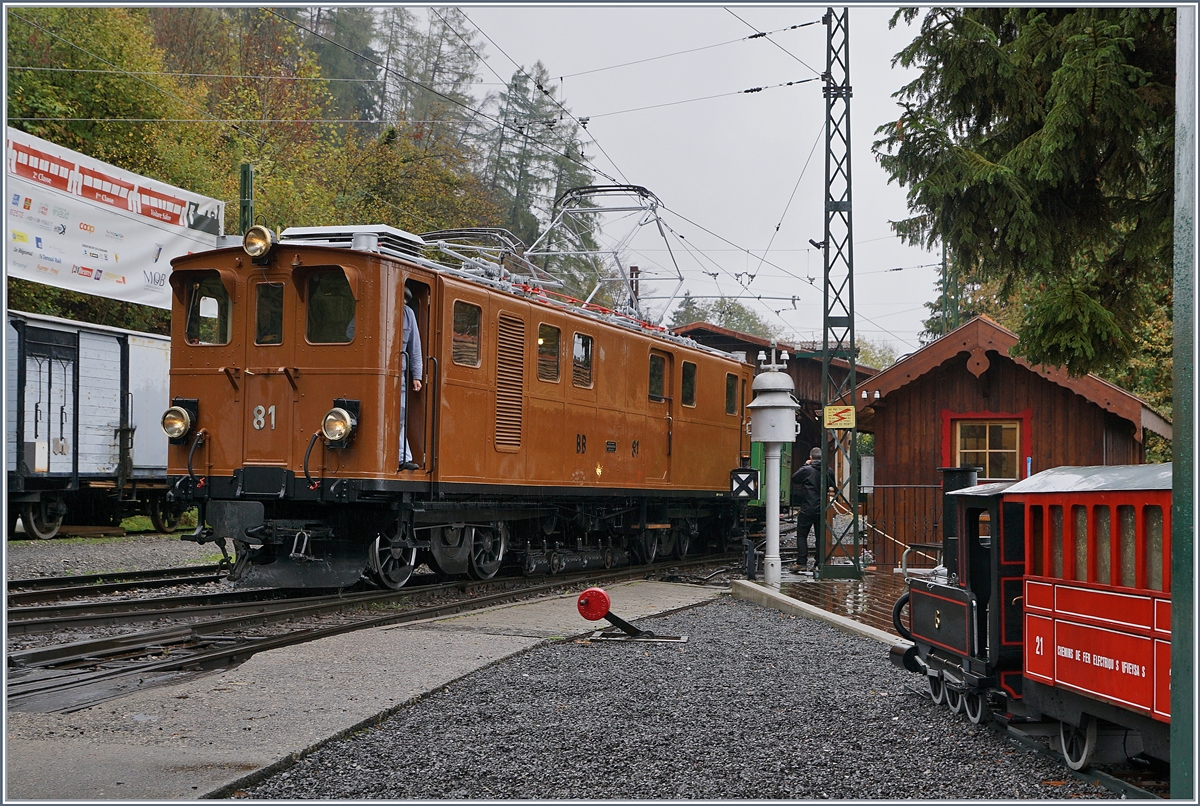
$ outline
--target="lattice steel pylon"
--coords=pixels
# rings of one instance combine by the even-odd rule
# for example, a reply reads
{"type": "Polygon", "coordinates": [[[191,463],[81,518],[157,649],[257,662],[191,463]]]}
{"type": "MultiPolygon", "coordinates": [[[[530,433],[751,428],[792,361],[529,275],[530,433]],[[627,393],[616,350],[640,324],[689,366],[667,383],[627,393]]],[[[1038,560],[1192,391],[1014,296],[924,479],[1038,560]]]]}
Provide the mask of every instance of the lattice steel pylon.
{"type": "Polygon", "coordinates": [[[827,70],[823,77],[826,114],[824,269],[824,301],[822,357],[823,450],[821,468],[821,488],[829,476],[834,475],[836,494],[828,500],[818,526],[817,577],[824,578],[860,578],[862,574],[860,520],[858,506],[858,475],[857,430],[854,426],[856,379],[854,325],[850,102],[851,98],[848,7],[837,12],[830,6],[824,18],[827,30],[827,70]],[[834,379],[832,363],[838,357],[848,362],[848,370],[842,379],[834,379]]]}

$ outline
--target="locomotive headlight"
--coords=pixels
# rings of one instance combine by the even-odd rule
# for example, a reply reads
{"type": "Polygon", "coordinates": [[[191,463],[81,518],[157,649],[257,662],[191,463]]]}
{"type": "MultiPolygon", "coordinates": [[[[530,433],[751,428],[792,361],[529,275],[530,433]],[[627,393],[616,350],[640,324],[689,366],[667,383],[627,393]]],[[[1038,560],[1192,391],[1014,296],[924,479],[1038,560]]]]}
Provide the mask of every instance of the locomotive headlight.
{"type": "Polygon", "coordinates": [[[264,257],[277,242],[273,232],[267,227],[260,225],[256,225],[249,228],[243,236],[243,250],[253,259],[264,257]]]}
{"type": "Polygon", "coordinates": [[[161,421],[162,428],[169,439],[176,440],[186,435],[192,426],[192,418],[187,410],[179,406],[171,406],[163,415],[161,421]]]}
{"type": "Polygon", "coordinates": [[[349,411],[336,406],[325,415],[321,427],[322,433],[326,439],[332,442],[341,442],[347,440],[353,432],[357,424],[355,417],[349,411]]]}

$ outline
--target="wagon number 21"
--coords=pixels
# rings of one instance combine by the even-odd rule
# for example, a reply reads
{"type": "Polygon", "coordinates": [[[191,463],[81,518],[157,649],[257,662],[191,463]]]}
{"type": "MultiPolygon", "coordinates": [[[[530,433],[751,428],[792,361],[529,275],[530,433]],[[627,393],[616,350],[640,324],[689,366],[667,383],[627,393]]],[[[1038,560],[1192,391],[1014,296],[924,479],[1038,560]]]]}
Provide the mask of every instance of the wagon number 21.
{"type": "Polygon", "coordinates": [[[275,423],[276,407],[273,405],[265,409],[260,405],[254,408],[252,424],[255,429],[259,430],[263,429],[266,423],[266,418],[269,417],[271,430],[275,430],[275,423]]]}

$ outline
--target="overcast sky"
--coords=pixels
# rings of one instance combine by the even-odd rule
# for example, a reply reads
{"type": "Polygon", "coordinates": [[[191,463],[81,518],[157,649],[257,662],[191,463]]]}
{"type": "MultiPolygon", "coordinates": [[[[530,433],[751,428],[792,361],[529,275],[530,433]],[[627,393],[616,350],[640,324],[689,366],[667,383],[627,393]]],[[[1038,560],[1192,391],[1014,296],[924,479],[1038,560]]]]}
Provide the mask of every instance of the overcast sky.
{"type": "MultiPolygon", "coordinates": [[[[554,77],[563,77],[561,99],[576,117],[590,117],[587,131],[597,144],[584,150],[599,168],[622,180],[648,188],[663,201],[667,223],[707,258],[680,260],[686,287],[695,295],[738,295],[769,321],[805,340],[822,338],[822,255],[807,242],[822,240],[824,225],[824,104],[821,81],[771,89],[775,85],[812,78],[825,69],[826,30],[821,21],[826,5],[605,7],[539,5],[528,7],[462,7],[481,33],[489,66],[507,79],[516,68],[510,58],[527,68],[540,60],[554,77]],[[614,69],[600,69],[695,48],[706,49],[614,69]],[[749,34],[816,22],[809,26],[748,41],[749,34]],[[760,256],[770,243],[765,266],[720,238],[760,256]],[[734,274],[758,272],[745,291],[734,274]],[[753,95],[739,92],[752,87],[769,87],[753,95]],[[748,294],[788,299],[755,301],[748,294]],[[726,98],[674,103],[730,93],[726,98]]],[[[902,245],[888,224],[907,215],[904,189],[890,183],[870,151],[876,127],[899,116],[891,94],[915,75],[891,66],[891,57],[913,39],[915,26],[887,27],[894,9],[876,6],[850,9],[851,136],[856,328],[859,337],[891,343],[899,356],[916,349],[926,302],[934,298],[941,255],[902,245]]],[[[666,252],[642,252],[628,262],[663,260],[666,252]]],[[[485,81],[497,80],[485,67],[485,81]]]]}

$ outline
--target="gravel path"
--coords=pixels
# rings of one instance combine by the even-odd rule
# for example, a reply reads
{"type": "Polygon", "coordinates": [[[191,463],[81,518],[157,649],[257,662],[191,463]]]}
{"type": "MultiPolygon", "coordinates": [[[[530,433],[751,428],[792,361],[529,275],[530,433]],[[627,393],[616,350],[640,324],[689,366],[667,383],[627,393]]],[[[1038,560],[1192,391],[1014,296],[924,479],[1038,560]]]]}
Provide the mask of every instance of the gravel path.
{"type": "Polygon", "coordinates": [[[78,575],[210,564],[219,560],[219,549],[213,544],[201,545],[166,535],[140,535],[127,537],[85,538],[57,538],[50,540],[9,540],[5,542],[5,566],[7,579],[23,579],[66,574],[78,575]]]}
{"type": "Polygon", "coordinates": [[[1069,777],[1065,769],[934,705],[916,689],[915,676],[890,666],[884,646],[821,624],[724,597],[716,603],[639,624],[663,635],[689,635],[687,645],[569,642],[547,645],[462,679],[405,708],[375,727],[327,744],[288,769],[247,790],[245,797],[272,799],[489,799],[497,798],[680,799],[995,799],[1112,797],[1109,792],[1069,777]]]}

